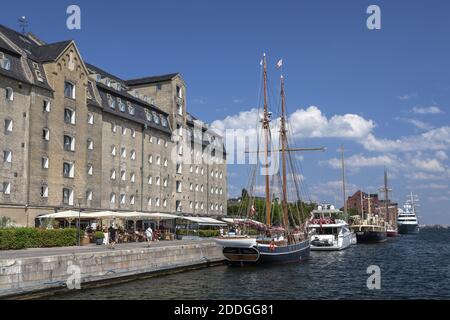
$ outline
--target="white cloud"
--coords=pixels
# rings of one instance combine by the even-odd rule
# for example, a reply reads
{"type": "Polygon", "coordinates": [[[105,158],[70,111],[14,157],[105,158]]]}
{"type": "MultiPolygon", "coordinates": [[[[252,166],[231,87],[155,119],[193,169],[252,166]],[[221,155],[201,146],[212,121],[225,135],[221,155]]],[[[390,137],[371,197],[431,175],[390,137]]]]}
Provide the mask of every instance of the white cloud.
{"type": "Polygon", "coordinates": [[[355,114],[335,115],[329,119],[322,113],[320,109],[314,106],[311,106],[305,110],[301,109],[296,110],[290,117],[289,121],[295,137],[310,138],[326,137],[343,138],[362,138],[367,136],[372,131],[375,126],[372,120],[367,120],[360,116],[355,114]]]}
{"type": "Polygon", "coordinates": [[[410,94],[405,94],[399,97],[399,99],[403,101],[412,99],[413,98],[417,96],[417,94],[415,93],[408,93],[410,94]]]}
{"type": "MultiPolygon", "coordinates": [[[[372,131],[375,126],[372,120],[367,120],[360,116],[355,114],[336,115],[328,119],[318,107],[312,106],[306,109],[298,109],[290,115],[289,120],[291,135],[297,138],[323,138],[327,137],[342,138],[351,138],[360,139],[365,137],[372,131]]],[[[254,133],[257,125],[260,118],[258,109],[254,108],[248,111],[243,111],[236,115],[229,116],[222,120],[217,120],[212,123],[212,127],[222,132],[227,129],[235,129],[241,132],[254,133]]],[[[272,123],[279,123],[278,119],[274,119],[272,123]]]]}
{"type": "Polygon", "coordinates": [[[408,189],[415,189],[428,190],[432,189],[433,190],[444,190],[449,189],[449,185],[445,184],[440,184],[433,182],[431,183],[418,185],[416,186],[412,186],[408,189]]]}
{"type": "Polygon", "coordinates": [[[443,113],[443,112],[438,106],[422,107],[417,106],[412,109],[412,111],[413,113],[418,114],[438,114],[443,113]]]}
{"type": "Polygon", "coordinates": [[[446,170],[445,166],[440,162],[436,159],[422,159],[424,160],[416,159],[412,159],[411,163],[418,169],[429,172],[445,172],[446,170]]]}
{"type": "Polygon", "coordinates": [[[448,158],[447,154],[444,151],[440,150],[435,153],[435,157],[440,160],[443,161],[447,160],[448,158]]]}
{"type": "MultiPolygon", "coordinates": [[[[346,163],[350,164],[350,167],[354,169],[359,168],[370,167],[387,166],[391,168],[398,167],[402,165],[401,160],[397,156],[391,155],[381,155],[369,157],[360,154],[354,155],[345,160],[346,163]]],[[[336,169],[341,168],[341,159],[334,158],[321,163],[325,163],[336,169]]]]}
{"type": "Polygon", "coordinates": [[[401,152],[408,151],[431,150],[445,150],[450,148],[450,126],[443,126],[445,127],[436,128],[423,133],[419,135],[403,137],[399,139],[392,140],[388,139],[377,139],[372,133],[368,135],[368,138],[360,142],[368,151],[389,152],[401,152]]]}
{"type": "Polygon", "coordinates": [[[410,123],[419,129],[424,130],[432,130],[434,127],[432,125],[422,121],[415,119],[407,119],[406,121],[410,123]]]}

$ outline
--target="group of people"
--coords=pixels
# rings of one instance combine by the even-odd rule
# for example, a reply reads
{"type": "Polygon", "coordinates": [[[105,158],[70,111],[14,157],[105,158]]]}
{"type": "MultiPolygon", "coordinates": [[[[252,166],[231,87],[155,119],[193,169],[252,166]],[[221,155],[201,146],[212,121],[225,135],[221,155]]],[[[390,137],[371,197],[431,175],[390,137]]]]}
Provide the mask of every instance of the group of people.
{"type": "MultiPolygon", "coordinates": [[[[115,246],[118,241],[119,235],[122,231],[118,229],[112,225],[108,228],[104,227],[101,229],[98,225],[95,229],[97,231],[102,231],[104,234],[104,240],[103,244],[107,245],[111,249],[115,249],[115,246]]],[[[151,241],[154,241],[155,233],[149,224],[148,228],[147,228],[142,235],[138,230],[134,231],[136,239],[140,239],[141,234],[143,238],[144,238],[150,248],[151,241]]],[[[87,235],[88,234],[94,233],[94,229],[90,225],[86,230],[87,235]]]]}

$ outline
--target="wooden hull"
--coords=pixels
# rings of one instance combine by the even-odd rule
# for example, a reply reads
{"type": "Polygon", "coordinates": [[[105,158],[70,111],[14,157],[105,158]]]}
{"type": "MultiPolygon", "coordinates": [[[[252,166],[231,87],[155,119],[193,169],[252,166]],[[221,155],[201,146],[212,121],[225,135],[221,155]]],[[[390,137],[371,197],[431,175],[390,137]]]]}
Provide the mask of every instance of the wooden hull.
{"type": "Polygon", "coordinates": [[[310,254],[310,246],[309,239],[301,242],[284,246],[279,246],[271,247],[268,245],[257,245],[252,248],[234,248],[226,247],[223,249],[223,253],[229,265],[261,264],[285,263],[302,261],[308,258],[310,254]]]}

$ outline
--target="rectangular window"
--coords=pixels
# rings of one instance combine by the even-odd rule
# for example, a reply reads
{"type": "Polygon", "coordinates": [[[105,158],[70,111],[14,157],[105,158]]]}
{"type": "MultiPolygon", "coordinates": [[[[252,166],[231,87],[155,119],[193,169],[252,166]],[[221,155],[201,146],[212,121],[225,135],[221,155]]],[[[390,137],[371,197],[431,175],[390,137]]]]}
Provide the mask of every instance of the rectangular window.
{"type": "Polygon", "coordinates": [[[126,204],[126,196],[125,194],[121,194],[120,197],[120,204],[122,204],[122,205],[126,204]]]}
{"type": "Polygon", "coordinates": [[[3,189],[2,190],[4,195],[10,195],[11,193],[11,184],[8,182],[3,182],[2,187],[3,189]]]}
{"type": "Polygon", "coordinates": [[[67,188],[63,188],[63,204],[73,206],[74,202],[73,195],[73,190],[67,188]]]}
{"type": "Polygon", "coordinates": [[[88,164],[87,170],[87,174],[90,176],[94,175],[93,174],[93,166],[92,164],[88,164]]]}
{"type": "Polygon", "coordinates": [[[181,212],[182,210],[181,202],[182,201],[178,200],[176,202],[176,210],[177,212],[181,212]]]}
{"type": "Polygon", "coordinates": [[[88,201],[92,201],[93,199],[93,192],[91,191],[87,191],[86,194],[86,200],[88,201]]]}
{"type": "Polygon", "coordinates": [[[64,93],[65,97],[73,99],[75,99],[75,86],[71,83],[66,81],[64,85],[64,93]]]}
{"type": "Polygon", "coordinates": [[[182,174],[182,165],[181,163],[177,163],[176,168],[176,173],[178,174],[182,174]]]}
{"type": "Polygon", "coordinates": [[[67,124],[75,124],[75,112],[73,110],[66,108],[64,110],[64,122],[67,124]]]}
{"type": "Polygon", "coordinates": [[[75,139],[73,137],[66,135],[64,135],[63,144],[64,142],[64,150],[69,151],[75,151],[75,139]]]}
{"type": "Polygon", "coordinates": [[[182,89],[180,86],[176,86],[176,91],[178,99],[179,98],[183,98],[183,94],[182,89]]]}
{"type": "Polygon", "coordinates": [[[45,128],[43,130],[43,138],[45,141],[49,141],[50,135],[49,129],[45,128]]]}
{"type": "Polygon", "coordinates": [[[181,181],[176,181],[176,189],[177,193],[181,193],[182,191],[182,185],[181,181]]]}
{"type": "Polygon", "coordinates": [[[121,179],[122,181],[126,181],[126,172],[127,171],[123,170],[121,172],[121,179]]]}
{"type": "Polygon", "coordinates": [[[89,125],[93,125],[94,123],[94,115],[92,113],[88,113],[88,115],[87,120],[89,125]]]}
{"type": "Polygon", "coordinates": [[[49,158],[45,156],[44,157],[43,156],[41,160],[42,164],[42,168],[44,169],[48,169],[49,167],[49,158]]]}
{"type": "Polygon", "coordinates": [[[48,198],[48,186],[46,185],[42,185],[41,188],[41,197],[46,198],[48,198]]]}
{"type": "Polygon", "coordinates": [[[50,111],[50,101],[46,100],[44,100],[43,103],[43,112],[45,112],[49,113],[50,111]]]}
{"type": "Polygon", "coordinates": [[[5,119],[4,126],[5,132],[7,133],[12,132],[13,128],[13,121],[10,119],[5,119]]]}
{"type": "Polygon", "coordinates": [[[4,163],[11,163],[12,161],[12,152],[8,150],[5,150],[3,153],[3,159],[4,163]]]}
{"type": "Polygon", "coordinates": [[[74,164],[69,162],[64,162],[63,165],[63,176],[66,178],[74,178],[74,164]]]}
{"type": "Polygon", "coordinates": [[[94,148],[94,144],[93,140],[89,139],[87,141],[87,149],[89,150],[93,150],[94,148]]]}

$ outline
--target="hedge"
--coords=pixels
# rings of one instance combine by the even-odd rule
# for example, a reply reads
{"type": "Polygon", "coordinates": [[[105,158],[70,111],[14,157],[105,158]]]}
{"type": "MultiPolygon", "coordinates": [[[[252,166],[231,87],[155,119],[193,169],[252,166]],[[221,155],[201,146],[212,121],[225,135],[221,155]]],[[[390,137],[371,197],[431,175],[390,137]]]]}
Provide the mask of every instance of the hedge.
{"type": "Polygon", "coordinates": [[[77,229],[72,228],[68,229],[52,229],[22,228],[9,228],[7,229],[0,229],[0,250],[10,250],[30,248],[56,247],[73,246],[77,244],[77,229]]]}
{"type": "Polygon", "coordinates": [[[176,232],[177,235],[181,235],[186,236],[186,235],[203,237],[204,238],[214,237],[218,237],[220,233],[219,234],[219,230],[198,230],[198,232],[197,234],[197,230],[190,230],[182,229],[178,229],[176,232]]]}

